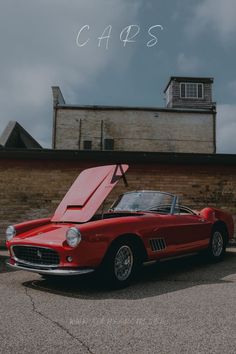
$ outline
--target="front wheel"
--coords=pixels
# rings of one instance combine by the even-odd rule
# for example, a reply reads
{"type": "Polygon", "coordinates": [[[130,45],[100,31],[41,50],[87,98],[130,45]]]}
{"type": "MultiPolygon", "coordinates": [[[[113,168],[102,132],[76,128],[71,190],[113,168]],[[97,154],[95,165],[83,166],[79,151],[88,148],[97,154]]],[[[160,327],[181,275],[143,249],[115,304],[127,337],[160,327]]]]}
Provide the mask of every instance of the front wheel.
{"type": "Polygon", "coordinates": [[[208,254],[211,259],[215,261],[222,260],[223,257],[225,253],[227,236],[226,235],[225,231],[221,228],[217,227],[215,227],[212,232],[212,234],[208,249],[208,254]]]}
{"type": "Polygon", "coordinates": [[[46,274],[38,273],[44,280],[51,280],[55,279],[55,275],[46,274]]]}
{"type": "Polygon", "coordinates": [[[136,250],[134,244],[128,240],[122,240],[113,244],[105,257],[104,261],[102,265],[102,272],[103,278],[106,282],[106,285],[110,286],[113,288],[122,288],[127,286],[130,282],[134,276],[137,269],[137,266],[139,263],[136,250]]]}

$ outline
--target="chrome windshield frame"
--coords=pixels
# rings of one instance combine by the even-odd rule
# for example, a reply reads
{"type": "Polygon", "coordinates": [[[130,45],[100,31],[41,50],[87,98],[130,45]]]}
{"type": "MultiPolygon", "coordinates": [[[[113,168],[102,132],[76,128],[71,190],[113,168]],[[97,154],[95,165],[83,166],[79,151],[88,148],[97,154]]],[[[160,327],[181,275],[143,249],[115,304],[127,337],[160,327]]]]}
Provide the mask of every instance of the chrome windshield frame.
{"type": "MultiPolygon", "coordinates": [[[[172,197],[172,201],[170,209],[170,211],[169,215],[173,215],[175,211],[176,205],[178,205],[179,198],[178,197],[178,196],[168,192],[159,191],[155,190],[136,190],[132,191],[126,192],[120,195],[117,199],[122,197],[124,195],[135,193],[158,193],[172,197]]],[[[117,201],[116,199],[112,205],[109,210],[114,210],[113,207],[117,201]]],[[[147,210],[142,210],[145,211],[149,211],[147,210]]],[[[134,210],[133,211],[134,213],[134,210]]]]}

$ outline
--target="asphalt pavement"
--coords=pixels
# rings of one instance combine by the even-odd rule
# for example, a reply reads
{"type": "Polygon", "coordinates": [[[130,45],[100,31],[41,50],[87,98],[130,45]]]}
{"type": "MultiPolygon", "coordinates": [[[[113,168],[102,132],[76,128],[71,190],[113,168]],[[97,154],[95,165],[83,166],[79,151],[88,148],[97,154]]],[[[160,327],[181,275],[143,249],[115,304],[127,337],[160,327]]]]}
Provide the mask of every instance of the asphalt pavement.
{"type": "Polygon", "coordinates": [[[205,353],[236,354],[236,248],[228,248],[224,262],[211,264],[195,256],[143,267],[137,278],[128,288],[114,291],[103,289],[94,276],[68,279],[64,278],[54,281],[43,280],[39,275],[23,271],[11,271],[4,265],[8,254],[4,251],[0,251],[0,353],[96,353],[100,354],[113,353],[158,353],[162,354],[173,353],[205,353]]]}

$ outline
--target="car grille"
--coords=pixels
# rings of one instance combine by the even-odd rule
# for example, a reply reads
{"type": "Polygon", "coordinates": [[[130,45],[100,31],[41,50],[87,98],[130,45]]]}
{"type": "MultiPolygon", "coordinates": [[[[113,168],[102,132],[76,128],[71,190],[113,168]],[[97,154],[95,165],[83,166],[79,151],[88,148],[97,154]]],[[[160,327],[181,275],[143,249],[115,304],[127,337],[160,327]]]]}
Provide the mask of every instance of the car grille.
{"type": "Polygon", "coordinates": [[[37,265],[47,265],[49,266],[54,265],[58,265],[60,261],[59,256],[57,252],[51,249],[47,248],[36,247],[30,246],[13,246],[13,251],[15,255],[15,256],[19,262],[26,262],[31,263],[37,265]]]}
{"type": "Polygon", "coordinates": [[[164,239],[151,239],[150,241],[150,245],[153,252],[162,250],[166,248],[166,244],[164,239]]]}

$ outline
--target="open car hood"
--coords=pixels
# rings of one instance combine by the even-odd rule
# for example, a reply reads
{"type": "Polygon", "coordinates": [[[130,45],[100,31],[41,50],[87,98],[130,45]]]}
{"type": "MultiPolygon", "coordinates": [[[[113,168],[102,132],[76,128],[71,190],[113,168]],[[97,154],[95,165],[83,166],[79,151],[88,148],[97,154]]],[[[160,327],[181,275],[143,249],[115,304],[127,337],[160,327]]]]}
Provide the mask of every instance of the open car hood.
{"type": "Polygon", "coordinates": [[[88,222],[94,215],[108,195],[122,176],[125,181],[125,173],[129,167],[128,165],[118,165],[114,165],[102,166],[88,169],[83,171],[77,178],[59,205],[56,210],[54,215],[51,220],[53,222],[88,222]]]}

